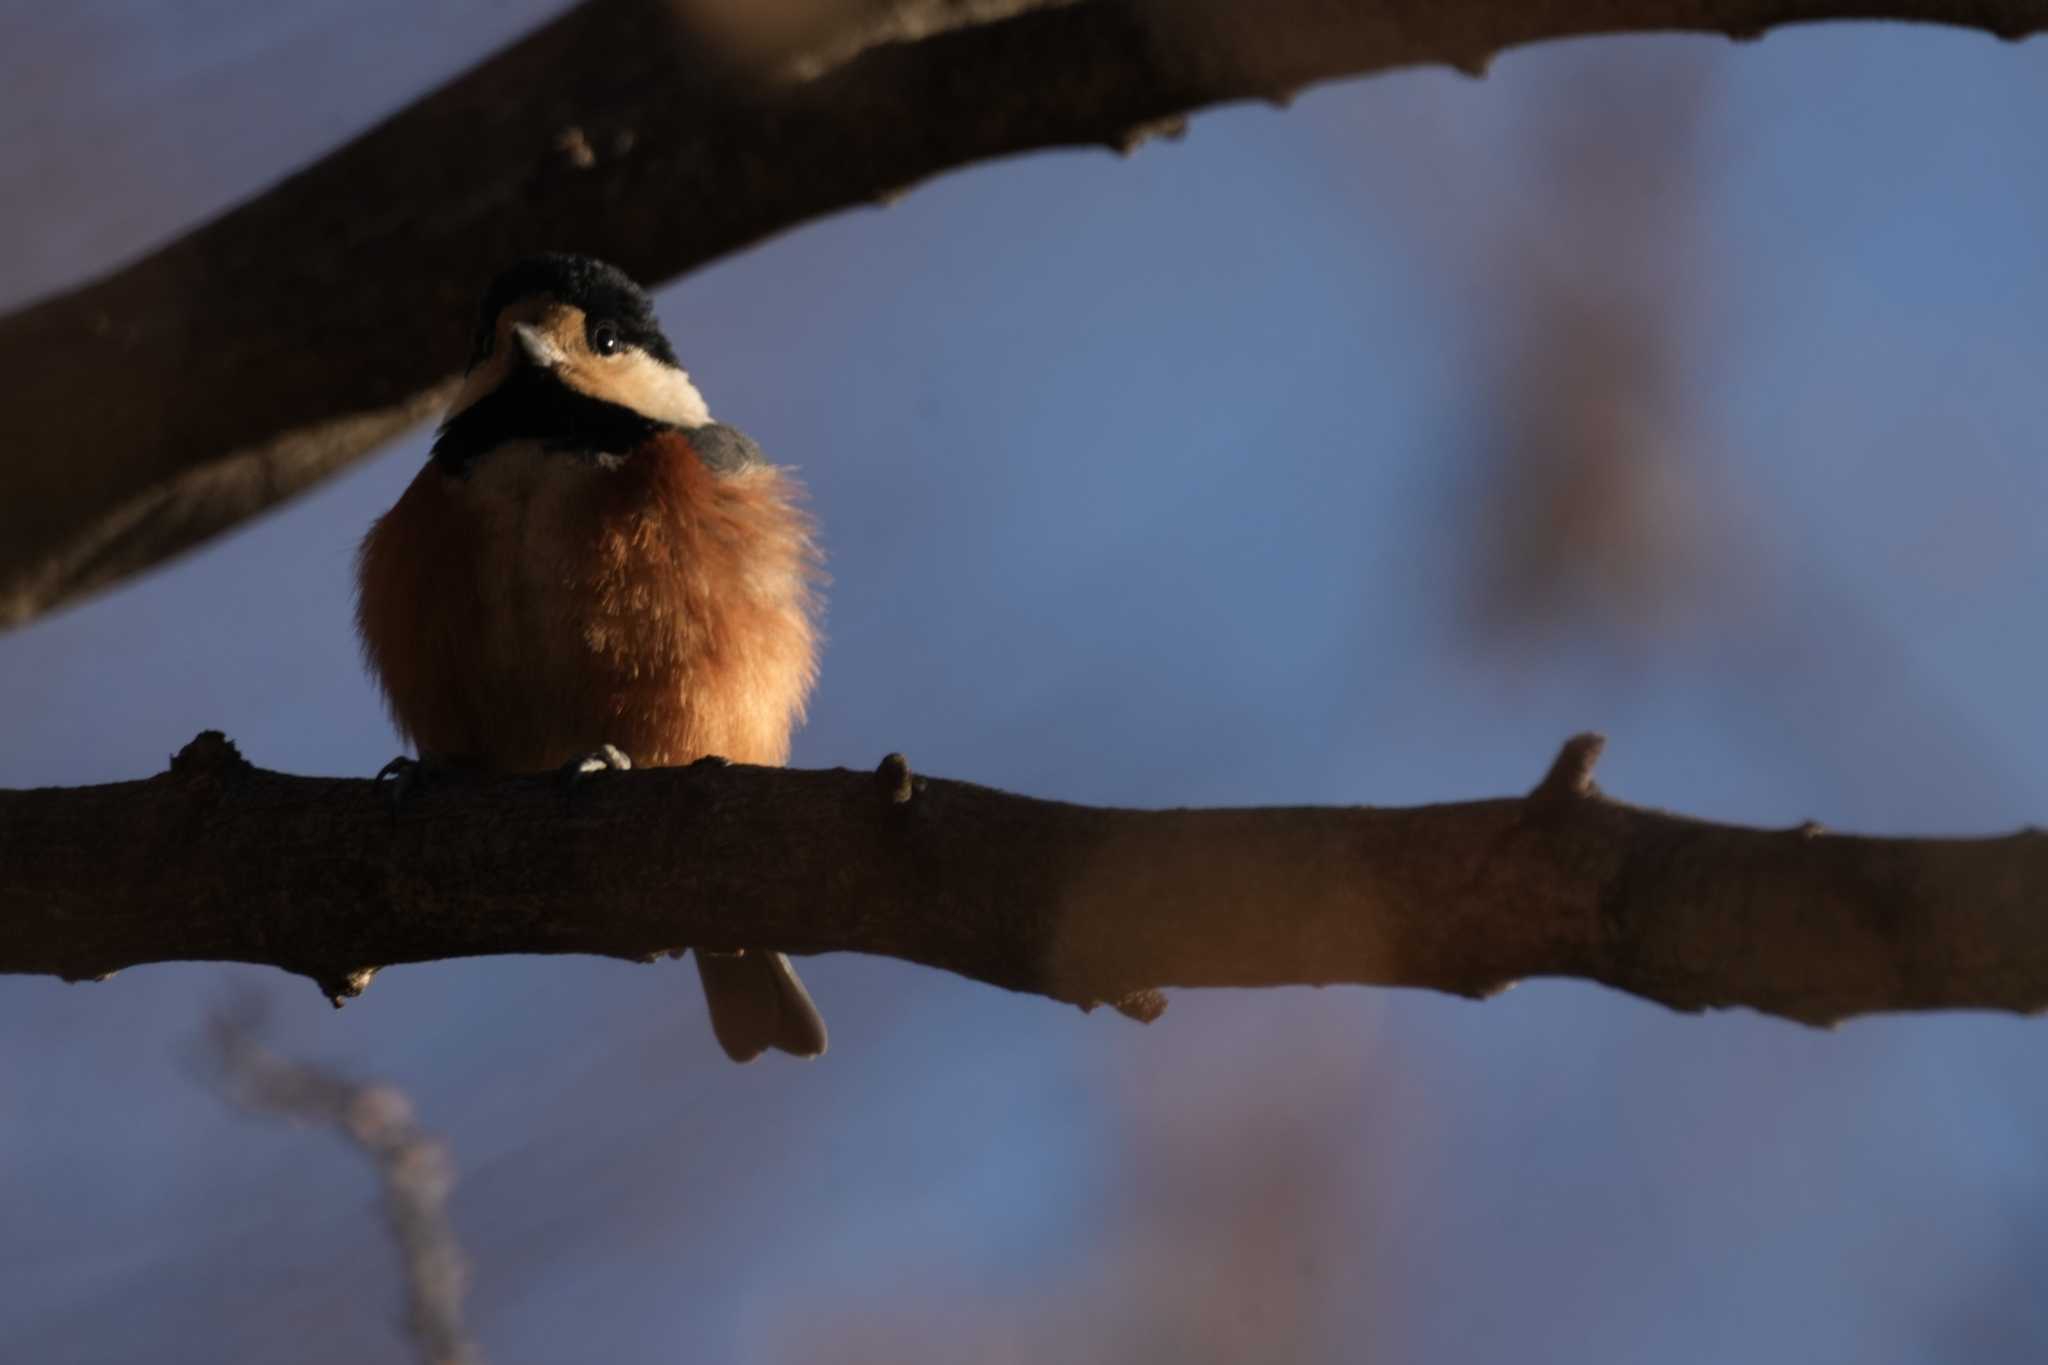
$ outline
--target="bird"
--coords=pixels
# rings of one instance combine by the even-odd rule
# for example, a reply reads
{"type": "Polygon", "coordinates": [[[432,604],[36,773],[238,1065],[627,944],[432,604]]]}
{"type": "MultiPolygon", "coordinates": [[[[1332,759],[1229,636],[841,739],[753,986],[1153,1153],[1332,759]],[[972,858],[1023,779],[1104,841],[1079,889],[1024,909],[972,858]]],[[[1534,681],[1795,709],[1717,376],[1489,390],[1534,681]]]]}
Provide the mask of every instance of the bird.
{"type": "MultiPolygon", "coordinates": [[[[621,269],[586,256],[558,253],[523,259],[502,270],[484,292],[467,367],[421,471],[364,538],[358,555],[356,620],[366,660],[398,729],[426,766],[495,773],[564,772],[713,761],[784,765],[818,671],[821,559],[798,481],[736,428],[716,423],[661,327],[649,296],[621,269]]],[[[786,956],[771,951],[695,952],[716,1041],[738,1063],[774,1049],[800,1057],[821,1056],[828,1044],[824,1021],[786,956]]]]}

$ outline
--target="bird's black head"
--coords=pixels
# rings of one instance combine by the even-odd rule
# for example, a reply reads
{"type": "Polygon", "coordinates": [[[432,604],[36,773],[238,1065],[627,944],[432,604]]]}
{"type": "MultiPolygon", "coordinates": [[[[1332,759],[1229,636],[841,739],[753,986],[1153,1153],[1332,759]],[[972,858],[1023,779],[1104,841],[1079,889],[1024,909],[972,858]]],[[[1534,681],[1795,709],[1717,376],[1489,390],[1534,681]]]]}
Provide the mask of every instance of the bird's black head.
{"type": "Polygon", "coordinates": [[[497,343],[500,317],[525,300],[551,300],[581,312],[588,330],[611,324],[619,345],[636,347],[672,369],[680,365],[654,314],[650,297],[620,269],[593,258],[564,253],[551,253],[522,259],[500,273],[488,287],[482,300],[470,364],[472,369],[486,361],[497,343]]]}
{"type": "Polygon", "coordinates": [[[435,443],[434,458],[447,473],[464,476],[478,460],[503,445],[524,441],[580,456],[627,454],[652,432],[667,427],[698,427],[710,421],[706,407],[661,330],[646,292],[617,268],[584,256],[553,254],[524,259],[502,272],[485,292],[467,374],[435,443]]]}

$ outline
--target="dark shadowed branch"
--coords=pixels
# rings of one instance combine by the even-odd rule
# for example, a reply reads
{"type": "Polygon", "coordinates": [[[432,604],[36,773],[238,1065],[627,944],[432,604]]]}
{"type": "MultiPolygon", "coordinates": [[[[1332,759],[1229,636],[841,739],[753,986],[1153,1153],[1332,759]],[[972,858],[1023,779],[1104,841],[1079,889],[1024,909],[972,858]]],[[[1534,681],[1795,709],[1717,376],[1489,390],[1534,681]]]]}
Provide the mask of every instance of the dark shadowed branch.
{"type": "Polygon", "coordinates": [[[1530,796],[1410,808],[1281,808],[1142,811],[1073,806],[912,774],[897,760],[872,773],[709,766],[602,775],[569,792],[557,778],[436,779],[394,812],[388,790],[368,781],[301,777],[257,769],[210,731],[147,782],[0,793],[0,971],[88,979],[137,963],[208,958],[274,965],[310,976],[339,1002],[386,965],[481,954],[573,952],[652,960],[690,946],[884,954],[1066,1002],[1156,1016],[1162,987],[1353,983],[1426,987],[1479,998],[1534,975],[1588,978],[1682,1010],[1740,1005],[1816,1024],[1867,1011],[1972,1007],[2032,1011],[2048,1006],[2048,834],[2031,831],[1985,840],[1889,839],[1715,825],[1611,801],[1590,781],[1598,740],[1575,738],[1530,796]]]}
{"type": "Polygon", "coordinates": [[[375,1163],[383,1186],[387,1224],[403,1260],[407,1304],[406,1325],[422,1365],[482,1365],[483,1357],[463,1327],[462,1303],[469,1271],[445,1207],[454,1178],[444,1143],[415,1124],[409,1100],[393,1087],[359,1082],[320,1067],[278,1056],[261,1043],[262,1005],[251,996],[219,1009],[208,1021],[207,1043],[222,1086],[230,1098],[248,1110],[333,1129],[375,1163]]]}
{"type": "Polygon", "coordinates": [[[136,572],[309,486],[433,412],[462,356],[473,298],[490,271],[534,248],[573,249],[609,258],[654,283],[824,212],[880,201],[937,172],[1032,148],[1097,145],[1127,149],[1191,110],[1234,99],[1284,99],[1314,81],[1420,63],[1449,63],[1477,74],[1498,51],[1535,40],[1604,32],[1692,30],[1752,38],[1784,22],[1860,17],[1942,21],[2018,38],[2048,23],[2041,0],[1451,0],[1420,6],[1302,0],[790,0],[739,7],[713,0],[606,0],[582,5],[249,203],[114,274],[0,320],[0,396],[9,415],[9,454],[0,468],[0,627],[136,572]]]}

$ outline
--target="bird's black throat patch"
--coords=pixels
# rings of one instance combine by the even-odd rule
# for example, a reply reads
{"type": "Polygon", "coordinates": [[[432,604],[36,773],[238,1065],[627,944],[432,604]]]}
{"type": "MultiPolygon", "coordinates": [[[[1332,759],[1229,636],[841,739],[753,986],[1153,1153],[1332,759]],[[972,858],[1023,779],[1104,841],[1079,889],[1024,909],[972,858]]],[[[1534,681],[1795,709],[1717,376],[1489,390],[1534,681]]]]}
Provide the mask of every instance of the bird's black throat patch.
{"type": "Polygon", "coordinates": [[[431,452],[434,462],[445,473],[458,478],[466,477],[478,461],[500,446],[530,440],[548,451],[588,459],[607,454],[626,456],[656,434],[678,428],[625,407],[572,390],[548,372],[526,365],[515,369],[500,386],[442,424],[431,452]]]}

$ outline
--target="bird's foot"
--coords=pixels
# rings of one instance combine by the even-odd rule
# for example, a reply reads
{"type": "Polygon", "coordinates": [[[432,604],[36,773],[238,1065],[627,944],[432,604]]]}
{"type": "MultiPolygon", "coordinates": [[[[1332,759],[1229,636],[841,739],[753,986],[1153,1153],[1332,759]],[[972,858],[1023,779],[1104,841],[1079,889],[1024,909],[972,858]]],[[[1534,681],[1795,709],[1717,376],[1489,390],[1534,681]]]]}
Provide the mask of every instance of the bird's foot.
{"type": "Polygon", "coordinates": [[[373,780],[379,783],[388,783],[390,788],[389,800],[392,813],[395,817],[409,799],[424,789],[435,767],[426,760],[399,755],[388,762],[378,771],[373,780]]]}
{"type": "Polygon", "coordinates": [[[625,753],[614,745],[607,743],[564,764],[558,773],[566,791],[573,793],[587,775],[602,771],[630,771],[633,765],[625,753]]]}

